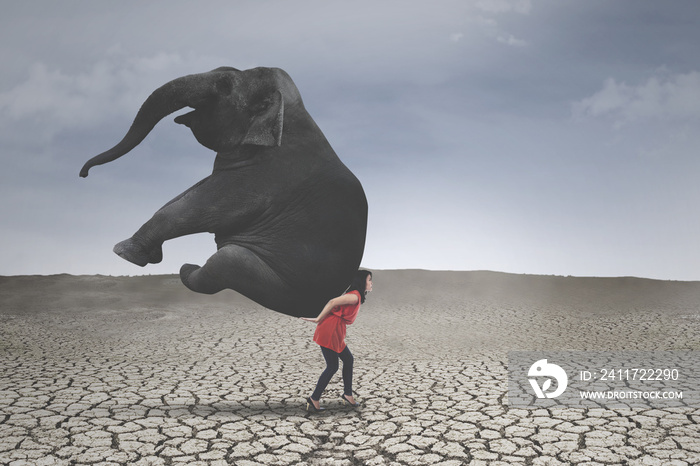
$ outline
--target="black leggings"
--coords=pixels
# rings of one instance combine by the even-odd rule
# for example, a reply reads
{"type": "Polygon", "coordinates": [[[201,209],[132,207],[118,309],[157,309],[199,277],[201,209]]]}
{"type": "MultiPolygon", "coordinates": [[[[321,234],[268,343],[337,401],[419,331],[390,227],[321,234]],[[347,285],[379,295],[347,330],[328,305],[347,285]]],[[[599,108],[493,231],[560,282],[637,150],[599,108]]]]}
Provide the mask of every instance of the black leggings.
{"type": "Polygon", "coordinates": [[[326,368],[319,378],[316,388],[311,397],[314,400],[319,401],[322,394],[332,377],[337,371],[339,367],[338,359],[343,360],[343,369],[342,374],[344,385],[344,394],[348,396],[352,396],[352,383],[353,357],[347,345],[344,350],[340,354],[334,351],[325,347],[321,347],[322,352],[327,364],[326,368]]]}

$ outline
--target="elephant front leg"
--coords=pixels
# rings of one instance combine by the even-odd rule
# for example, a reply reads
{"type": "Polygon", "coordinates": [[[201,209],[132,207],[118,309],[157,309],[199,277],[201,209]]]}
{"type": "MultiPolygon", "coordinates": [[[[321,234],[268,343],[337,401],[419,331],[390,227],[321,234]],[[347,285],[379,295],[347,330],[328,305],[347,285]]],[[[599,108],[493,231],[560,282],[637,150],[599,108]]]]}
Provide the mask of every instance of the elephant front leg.
{"type": "Polygon", "coordinates": [[[113,250],[117,255],[130,262],[143,267],[150,263],[160,263],[163,257],[162,245],[167,240],[182,236],[215,230],[218,224],[231,220],[222,215],[212,215],[212,212],[222,211],[220,203],[230,201],[223,196],[217,194],[213,188],[217,185],[206,178],[172,200],[156,212],[151,219],[142,226],[132,237],[118,243],[113,250]]]}
{"type": "MultiPolygon", "coordinates": [[[[162,244],[169,239],[187,234],[190,227],[183,231],[183,225],[176,225],[183,222],[179,214],[183,206],[179,205],[182,201],[176,198],[161,209],[131,237],[116,244],[112,251],[122,258],[132,263],[142,267],[150,263],[154,264],[161,262],[163,257],[162,244]]],[[[189,223],[193,223],[190,219],[189,223]]]]}
{"type": "Polygon", "coordinates": [[[135,237],[131,237],[116,244],[113,250],[114,253],[126,260],[142,267],[150,263],[155,264],[161,262],[163,257],[162,250],[162,242],[160,245],[148,248],[144,246],[141,242],[135,239],[135,237]]]}
{"type": "Polygon", "coordinates": [[[165,240],[190,233],[184,233],[177,231],[183,228],[172,224],[177,221],[177,216],[173,217],[176,203],[171,202],[160,210],[131,237],[116,244],[112,251],[122,258],[132,263],[142,267],[150,263],[155,264],[161,262],[163,257],[162,246],[165,240]]]}

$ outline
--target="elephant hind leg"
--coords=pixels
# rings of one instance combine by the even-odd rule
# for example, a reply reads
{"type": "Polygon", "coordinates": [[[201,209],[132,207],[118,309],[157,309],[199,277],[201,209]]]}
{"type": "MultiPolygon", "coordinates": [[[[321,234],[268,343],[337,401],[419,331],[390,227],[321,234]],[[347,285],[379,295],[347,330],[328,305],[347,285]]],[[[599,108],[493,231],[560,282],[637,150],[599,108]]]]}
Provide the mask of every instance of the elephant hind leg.
{"type": "Polygon", "coordinates": [[[285,310],[293,296],[294,292],[270,267],[253,252],[243,247],[229,244],[222,247],[208,259],[205,265],[201,267],[190,264],[183,265],[180,271],[180,276],[183,284],[193,291],[208,294],[213,294],[228,288],[232,289],[268,308],[287,314],[285,310]]]}

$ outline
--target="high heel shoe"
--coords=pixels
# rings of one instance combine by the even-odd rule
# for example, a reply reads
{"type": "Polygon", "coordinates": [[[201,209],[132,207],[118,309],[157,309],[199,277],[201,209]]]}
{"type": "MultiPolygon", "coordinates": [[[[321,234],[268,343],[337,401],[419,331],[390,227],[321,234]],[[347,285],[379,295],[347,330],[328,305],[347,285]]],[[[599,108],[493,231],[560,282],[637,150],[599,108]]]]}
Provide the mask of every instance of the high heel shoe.
{"type": "Polygon", "coordinates": [[[351,403],[349,400],[344,393],[341,397],[344,401],[344,404],[346,404],[352,407],[357,407],[359,406],[359,402],[351,403]]]}
{"type": "Polygon", "coordinates": [[[310,397],[307,397],[306,401],[307,401],[306,407],[306,411],[309,412],[316,412],[323,411],[326,409],[322,407],[316,408],[316,407],[310,397]]]}

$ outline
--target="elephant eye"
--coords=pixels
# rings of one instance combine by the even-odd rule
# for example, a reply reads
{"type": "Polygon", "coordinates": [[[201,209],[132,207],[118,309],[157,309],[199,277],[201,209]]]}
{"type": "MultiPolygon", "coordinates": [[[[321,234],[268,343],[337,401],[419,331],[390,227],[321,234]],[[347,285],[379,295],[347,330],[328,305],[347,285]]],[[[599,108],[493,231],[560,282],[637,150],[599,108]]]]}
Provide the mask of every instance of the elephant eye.
{"type": "Polygon", "coordinates": [[[215,84],[216,88],[218,94],[223,95],[230,95],[233,89],[233,86],[230,80],[225,77],[218,79],[215,84]]]}

